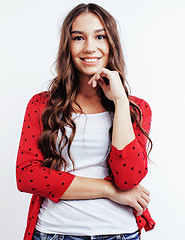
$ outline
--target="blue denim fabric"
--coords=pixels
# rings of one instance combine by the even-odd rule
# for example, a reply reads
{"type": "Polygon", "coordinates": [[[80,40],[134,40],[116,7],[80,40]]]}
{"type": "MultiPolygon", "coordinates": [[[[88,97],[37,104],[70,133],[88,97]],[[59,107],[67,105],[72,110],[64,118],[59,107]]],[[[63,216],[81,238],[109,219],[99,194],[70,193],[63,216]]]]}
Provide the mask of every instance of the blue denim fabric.
{"type": "Polygon", "coordinates": [[[55,234],[50,234],[42,233],[36,230],[35,229],[32,240],[140,240],[139,232],[137,231],[133,233],[126,234],[108,235],[103,235],[85,236],[73,236],[69,235],[55,234]]]}

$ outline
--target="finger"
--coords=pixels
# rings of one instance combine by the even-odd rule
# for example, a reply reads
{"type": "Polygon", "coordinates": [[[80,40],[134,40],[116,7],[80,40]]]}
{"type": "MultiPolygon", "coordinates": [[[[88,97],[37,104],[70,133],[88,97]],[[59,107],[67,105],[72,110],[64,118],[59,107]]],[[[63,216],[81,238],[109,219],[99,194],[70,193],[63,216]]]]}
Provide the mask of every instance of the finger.
{"type": "Polygon", "coordinates": [[[135,202],[132,207],[137,211],[137,215],[136,213],[137,216],[142,215],[143,211],[143,209],[139,203],[137,202],[135,202]]]}
{"type": "Polygon", "coordinates": [[[100,77],[99,73],[96,73],[88,82],[88,84],[92,86],[94,89],[97,85],[97,82],[100,77]]]}
{"type": "Polygon", "coordinates": [[[150,194],[149,190],[144,187],[145,186],[140,185],[140,187],[145,194],[149,196],[150,194]]]}
{"type": "Polygon", "coordinates": [[[109,75],[111,75],[111,71],[105,68],[100,69],[97,73],[102,77],[105,77],[109,79],[110,80],[111,80],[111,76],[109,75]]]}
{"type": "Polygon", "coordinates": [[[97,72],[96,74],[92,76],[90,80],[88,82],[89,85],[93,85],[92,84],[97,75],[97,72]]]}
{"type": "Polygon", "coordinates": [[[92,83],[92,87],[95,88],[97,85],[97,83],[95,79],[94,79],[92,83]]]}
{"type": "Polygon", "coordinates": [[[93,88],[96,87],[97,83],[96,85],[96,79],[95,81],[94,77],[88,82],[89,86],[90,84],[93,88]]]}
{"type": "Polygon", "coordinates": [[[143,192],[141,195],[141,196],[149,205],[150,200],[149,196],[143,192]]]}
{"type": "Polygon", "coordinates": [[[142,207],[142,208],[144,212],[144,208],[145,210],[148,206],[148,202],[146,202],[141,196],[138,200],[139,205],[142,207]]]}
{"type": "Polygon", "coordinates": [[[88,82],[88,84],[92,86],[93,80],[93,76],[88,82]]]}

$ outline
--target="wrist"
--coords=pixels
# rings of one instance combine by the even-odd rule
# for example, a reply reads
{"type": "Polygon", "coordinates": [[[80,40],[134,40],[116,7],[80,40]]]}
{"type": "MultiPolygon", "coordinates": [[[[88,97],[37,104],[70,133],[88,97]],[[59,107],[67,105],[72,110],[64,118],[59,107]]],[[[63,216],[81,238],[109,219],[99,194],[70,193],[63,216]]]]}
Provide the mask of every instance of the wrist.
{"type": "Polygon", "coordinates": [[[122,106],[129,107],[129,101],[127,97],[122,96],[122,97],[115,99],[114,102],[115,108],[120,107],[118,106],[124,107],[122,106]]]}
{"type": "Polygon", "coordinates": [[[115,188],[112,182],[105,180],[106,181],[104,187],[104,197],[110,199],[112,199],[112,197],[115,193],[115,188]]]}

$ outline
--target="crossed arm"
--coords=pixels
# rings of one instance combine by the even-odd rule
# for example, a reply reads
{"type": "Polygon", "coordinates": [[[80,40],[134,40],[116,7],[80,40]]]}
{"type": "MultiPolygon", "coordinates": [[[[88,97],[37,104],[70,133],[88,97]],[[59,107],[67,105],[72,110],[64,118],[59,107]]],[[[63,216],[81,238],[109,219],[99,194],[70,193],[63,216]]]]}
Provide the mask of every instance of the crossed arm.
{"type": "MultiPolygon", "coordinates": [[[[75,177],[72,183],[66,191],[62,196],[61,199],[83,199],[104,198],[108,198],[113,201],[121,204],[128,205],[136,209],[138,215],[141,215],[148,205],[149,201],[149,191],[139,184],[137,183],[141,181],[143,175],[141,174],[140,178],[136,181],[135,177],[130,181],[129,186],[133,186],[130,188],[125,185],[126,180],[122,185],[123,178],[119,172],[114,170],[117,167],[113,167],[113,174],[118,175],[116,179],[120,190],[114,183],[100,179],[93,179],[89,178],[75,177]],[[134,180],[137,182],[133,184],[134,180]]],[[[131,143],[136,141],[134,130],[131,122],[129,108],[129,104],[125,104],[125,101],[120,100],[115,103],[115,113],[113,127],[112,143],[114,150],[120,152],[121,155],[123,149],[131,143]]],[[[109,158],[109,162],[111,166],[115,166],[115,161],[119,161],[118,167],[120,172],[120,168],[127,168],[122,165],[126,164],[123,159],[118,159],[111,154],[109,158]],[[119,167],[120,162],[122,166],[119,167]]],[[[143,161],[143,155],[139,146],[139,152],[142,157],[142,163],[143,161]]],[[[146,171],[144,164],[143,174],[145,175],[146,171]]],[[[132,174],[133,169],[129,172],[127,174],[132,174]]],[[[132,156],[131,160],[136,156],[132,156]]],[[[134,168],[132,166],[130,169],[134,168]]],[[[142,166],[139,167],[142,168],[142,166]]]]}
{"type": "MultiPolygon", "coordinates": [[[[57,202],[61,199],[83,199],[104,198],[108,198],[113,201],[133,207],[141,214],[147,206],[149,201],[149,191],[142,187],[139,183],[143,177],[140,173],[136,174],[132,169],[127,175],[127,184],[125,184],[124,173],[128,172],[126,166],[130,167],[131,163],[137,169],[137,164],[144,174],[146,174],[145,168],[147,159],[142,157],[147,157],[143,150],[146,140],[144,137],[139,139],[135,137],[132,141],[133,135],[124,144],[126,146],[120,146],[114,138],[117,138],[116,131],[117,127],[119,127],[120,115],[116,117],[116,111],[115,113],[113,138],[112,141],[116,146],[112,145],[112,150],[109,157],[109,164],[111,168],[114,179],[114,183],[103,179],[96,179],[80,177],[75,176],[66,172],[57,171],[42,167],[41,164],[44,159],[42,153],[38,147],[38,140],[42,130],[41,131],[40,117],[46,98],[44,93],[33,96],[27,107],[21,137],[17,160],[17,185],[19,190],[21,191],[39,195],[43,197],[49,198],[55,202],[57,202]],[[134,144],[136,150],[143,154],[141,159],[135,157],[134,153],[129,153],[133,145],[134,144]],[[120,153],[123,158],[120,158],[120,153]],[[125,168],[122,166],[126,164],[125,168]],[[120,167],[121,164],[122,170],[120,167]]],[[[144,116],[143,127],[147,124],[148,126],[148,112],[144,116]]],[[[134,127],[130,130],[135,132],[135,136],[141,134],[138,129],[134,127]]],[[[146,103],[146,102],[141,101],[142,108],[146,103]]],[[[146,105],[148,110],[150,106],[146,105]]]]}

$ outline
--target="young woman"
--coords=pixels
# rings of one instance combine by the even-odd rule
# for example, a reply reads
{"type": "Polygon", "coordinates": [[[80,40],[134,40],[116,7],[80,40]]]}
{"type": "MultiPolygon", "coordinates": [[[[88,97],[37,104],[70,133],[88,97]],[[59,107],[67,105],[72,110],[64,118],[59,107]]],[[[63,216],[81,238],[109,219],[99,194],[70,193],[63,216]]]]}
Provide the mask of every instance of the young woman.
{"type": "Polygon", "coordinates": [[[95,4],[80,4],[72,10],[64,20],[61,35],[57,61],[57,75],[47,92],[43,92],[32,97],[28,104],[25,116],[17,159],[17,184],[19,190],[33,194],[28,215],[27,226],[24,239],[88,239],[139,239],[140,231],[144,226],[146,231],[152,229],[155,224],[151,218],[147,208],[149,201],[149,191],[139,184],[147,172],[147,156],[146,149],[147,141],[151,142],[149,135],[151,119],[151,109],[146,101],[129,95],[125,82],[124,63],[123,56],[115,20],[107,11],[95,4]]]}

